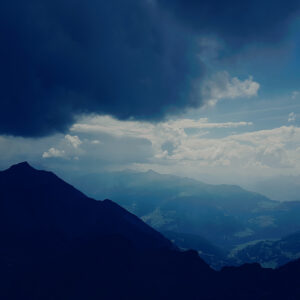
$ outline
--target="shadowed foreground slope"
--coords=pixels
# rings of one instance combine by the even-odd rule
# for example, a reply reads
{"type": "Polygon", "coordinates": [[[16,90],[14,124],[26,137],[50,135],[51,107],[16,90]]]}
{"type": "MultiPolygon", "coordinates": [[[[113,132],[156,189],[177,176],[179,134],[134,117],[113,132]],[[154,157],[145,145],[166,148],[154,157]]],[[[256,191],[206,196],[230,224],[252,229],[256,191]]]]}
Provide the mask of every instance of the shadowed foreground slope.
{"type": "Polygon", "coordinates": [[[226,268],[219,272],[214,271],[193,251],[180,252],[167,239],[137,218],[111,201],[96,201],[89,198],[49,172],[35,170],[26,163],[22,163],[0,173],[0,232],[1,236],[0,255],[0,299],[159,299],[299,299],[300,295],[299,286],[300,262],[296,261],[276,270],[263,269],[258,265],[245,265],[239,268],[226,268]]]}

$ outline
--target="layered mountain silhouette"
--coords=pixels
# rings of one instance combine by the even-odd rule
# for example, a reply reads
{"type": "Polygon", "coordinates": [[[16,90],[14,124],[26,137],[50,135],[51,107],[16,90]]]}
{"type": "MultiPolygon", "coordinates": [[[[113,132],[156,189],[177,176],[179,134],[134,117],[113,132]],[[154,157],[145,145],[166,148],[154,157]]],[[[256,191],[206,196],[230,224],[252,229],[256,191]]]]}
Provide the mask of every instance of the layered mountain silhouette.
{"type": "MultiPolygon", "coordinates": [[[[142,219],[149,225],[161,232],[183,249],[192,248],[198,250],[201,257],[213,267],[219,269],[225,265],[239,265],[243,263],[257,261],[265,263],[267,256],[261,251],[250,257],[244,254],[254,252],[245,248],[260,241],[280,239],[300,230],[300,202],[287,202],[283,203],[272,200],[260,194],[254,193],[233,185],[214,185],[208,184],[188,178],[158,173],[151,170],[146,172],[138,172],[130,170],[116,172],[109,172],[89,174],[71,178],[73,184],[89,195],[96,198],[105,197],[112,199],[122,206],[142,219]],[[259,258],[260,253],[265,256],[259,258]]],[[[289,255],[289,260],[298,256],[289,255]]]]}
{"type": "Polygon", "coordinates": [[[89,198],[50,172],[36,170],[25,162],[14,166],[0,173],[0,299],[73,299],[233,299],[300,299],[300,261],[295,261],[277,270],[263,269],[257,264],[245,265],[239,268],[229,267],[219,272],[212,270],[198,255],[196,251],[180,251],[167,239],[139,219],[110,200],[98,201],[89,198]]]}

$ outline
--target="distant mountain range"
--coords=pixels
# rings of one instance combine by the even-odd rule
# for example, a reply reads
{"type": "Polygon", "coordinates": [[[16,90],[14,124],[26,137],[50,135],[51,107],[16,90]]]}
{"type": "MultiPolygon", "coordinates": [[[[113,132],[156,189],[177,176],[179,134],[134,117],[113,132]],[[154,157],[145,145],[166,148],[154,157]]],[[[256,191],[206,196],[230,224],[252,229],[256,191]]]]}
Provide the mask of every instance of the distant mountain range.
{"type": "Polygon", "coordinates": [[[279,240],[271,241],[273,240],[255,241],[247,245],[243,245],[232,250],[229,254],[227,258],[233,264],[251,263],[255,262],[259,263],[264,267],[271,268],[275,268],[283,265],[292,260],[300,258],[300,232],[296,232],[279,240]]]}
{"type": "Polygon", "coordinates": [[[258,193],[262,193],[267,196],[274,200],[287,201],[300,201],[300,176],[294,175],[296,176],[276,176],[268,178],[261,178],[255,182],[256,181],[246,184],[250,190],[257,191],[258,193]]]}
{"type": "MultiPolygon", "coordinates": [[[[178,299],[229,300],[246,299],[300,299],[300,261],[295,261],[275,270],[262,268],[257,264],[249,264],[238,267],[227,267],[218,272],[210,268],[193,250],[181,251],[162,235],[110,200],[96,201],[86,196],[50,172],[40,171],[34,169],[26,163],[22,163],[0,172],[0,295],[1,299],[50,300],[143,299],[178,299]]],[[[194,240],[193,236],[187,236],[188,241],[194,240]]],[[[196,238],[196,242],[200,243],[204,241],[196,238]]]]}
{"type": "Polygon", "coordinates": [[[136,172],[128,170],[127,171],[93,174],[79,177],[72,183],[92,197],[99,198],[103,196],[113,199],[119,204],[138,216],[154,228],[164,233],[181,247],[197,249],[202,257],[212,266],[219,268],[224,265],[242,263],[247,261],[243,261],[242,257],[236,258],[237,250],[262,240],[276,240],[295,232],[300,231],[300,202],[287,202],[283,203],[271,200],[262,195],[244,190],[238,186],[226,185],[211,185],[191,179],[170,175],[159,174],[151,170],[147,172],[136,172]],[[214,249],[212,253],[207,253],[207,249],[214,249]]]}

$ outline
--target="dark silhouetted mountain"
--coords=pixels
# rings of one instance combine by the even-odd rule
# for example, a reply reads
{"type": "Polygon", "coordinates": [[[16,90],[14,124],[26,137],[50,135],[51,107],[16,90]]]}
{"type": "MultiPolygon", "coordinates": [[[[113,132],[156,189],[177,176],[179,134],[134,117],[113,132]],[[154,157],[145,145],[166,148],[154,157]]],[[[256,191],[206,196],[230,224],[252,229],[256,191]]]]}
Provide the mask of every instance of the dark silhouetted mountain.
{"type": "Polygon", "coordinates": [[[169,231],[164,231],[163,234],[175,244],[182,249],[186,250],[189,249],[197,249],[200,256],[202,258],[213,268],[217,270],[221,269],[224,265],[229,265],[235,262],[228,258],[229,253],[223,249],[218,247],[213,244],[208,240],[198,235],[180,233],[169,231]]]}
{"type": "Polygon", "coordinates": [[[50,172],[35,170],[26,163],[22,163],[0,173],[0,229],[0,299],[25,300],[50,300],[143,299],[147,300],[158,299],[199,299],[208,300],[231,299],[300,299],[300,262],[296,261],[277,270],[263,269],[257,264],[226,268],[219,272],[213,270],[201,259],[196,251],[190,250],[183,252],[174,247],[171,242],[130,213],[111,201],[96,201],[86,196],[50,172]]]}
{"type": "Polygon", "coordinates": [[[86,196],[50,172],[34,170],[28,163],[24,162],[13,166],[7,170],[0,172],[0,197],[1,201],[0,218],[0,230],[1,234],[10,236],[32,234],[38,235],[42,237],[45,233],[66,239],[73,239],[85,237],[111,234],[122,235],[139,247],[150,248],[169,248],[173,245],[159,233],[154,230],[132,214],[110,200],[96,201],[86,196]]]}
{"type": "Polygon", "coordinates": [[[204,278],[214,273],[194,252],[183,253],[176,250],[172,243],[142,221],[110,200],[96,201],[86,196],[50,172],[34,170],[27,162],[12,166],[7,170],[0,172],[0,235],[1,239],[0,254],[0,283],[1,299],[100,299],[121,299],[125,295],[135,298],[152,299],[167,292],[167,281],[165,288],[160,282],[163,278],[157,275],[161,273],[173,279],[170,284],[185,280],[185,273],[190,272],[204,278]],[[175,274],[173,270],[177,268],[185,270],[182,274],[175,274]]]}

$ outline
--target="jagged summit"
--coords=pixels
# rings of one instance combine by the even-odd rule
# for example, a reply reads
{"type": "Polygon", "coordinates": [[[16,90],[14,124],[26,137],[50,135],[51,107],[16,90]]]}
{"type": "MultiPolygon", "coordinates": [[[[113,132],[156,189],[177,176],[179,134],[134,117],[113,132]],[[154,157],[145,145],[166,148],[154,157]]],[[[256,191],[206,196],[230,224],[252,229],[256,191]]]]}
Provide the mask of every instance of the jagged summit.
{"type": "Polygon", "coordinates": [[[27,185],[27,184],[31,186],[37,185],[41,180],[49,180],[46,178],[53,177],[57,177],[51,172],[38,170],[31,166],[27,161],[24,161],[13,165],[6,169],[0,171],[0,179],[5,181],[7,186],[9,184],[15,186],[20,185],[27,185]],[[8,182],[9,179],[9,183],[8,182]]]}
{"type": "MultiPolygon", "coordinates": [[[[7,169],[0,172],[0,188],[4,181],[6,187],[11,186],[15,189],[17,189],[13,192],[21,191],[21,187],[27,186],[27,187],[36,191],[42,188],[46,191],[46,189],[52,189],[56,190],[60,185],[60,188],[69,189],[67,190],[73,189],[73,192],[83,194],[77,190],[50,171],[40,170],[33,167],[26,161],[22,162],[18,163],[11,166],[7,169]]],[[[23,196],[26,198],[26,195],[23,196]]]]}
{"type": "Polygon", "coordinates": [[[26,161],[25,161],[12,165],[10,168],[9,166],[9,170],[36,170],[26,161]]]}
{"type": "Polygon", "coordinates": [[[95,239],[103,235],[120,235],[139,247],[146,248],[173,248],[172,243],[160,234],[133,215],[111,201],[97,201],[86,196],[78,190],[51,172],[41,170],[37,170],[30,166],[28,162],[23,162],[12,166],[8,169],[0,172],[0,222],[0,235],[1,233],[1,228],[9,228],[11,233],[15,235],[32,235],[33,227],[38,236],[43,236],[48,234],[59,235],[67,239],[74,238],[80,239],[86,236],[93,236],[95,239]]]}

